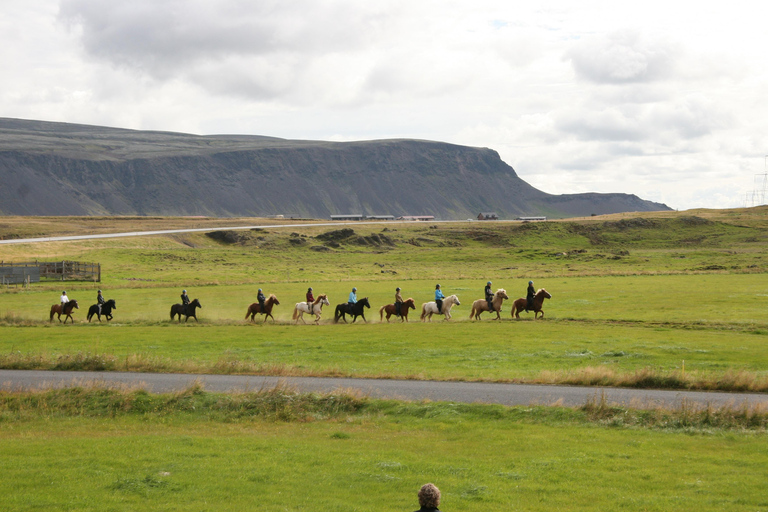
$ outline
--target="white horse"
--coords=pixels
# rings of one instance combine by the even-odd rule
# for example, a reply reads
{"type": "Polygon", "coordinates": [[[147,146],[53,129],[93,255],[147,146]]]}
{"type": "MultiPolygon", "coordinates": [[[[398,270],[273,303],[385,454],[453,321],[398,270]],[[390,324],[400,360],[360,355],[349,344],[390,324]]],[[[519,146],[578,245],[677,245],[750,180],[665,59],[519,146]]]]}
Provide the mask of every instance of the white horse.
{"type": "MultiPolygon", "coordinates": [[[[450,320],[451,318],[450,310],[455,305],[461,305],[456,294],[446,297],[443,301],[442,308],[442,312],[445,316],[445,320],[450,320]]],[[[436,302],[432,301],[432,302],[423,303],[422,306],[421,320],[425,322],[425,317],[430,321],[433,314],[442,314],[438,311],[436,302]]]]}
{"type": "Polygon", "coordinates": [[[306,313],[316,315],[315,323],[319,325],[323,305],[330,305],[327,294],[320,294],[312,305],[310,306],[305,302],[296,303],[292,317],[298,324],[298,320],[301,319],[303,323],[307,323],[303,319],[303,314],[306,313]]]}

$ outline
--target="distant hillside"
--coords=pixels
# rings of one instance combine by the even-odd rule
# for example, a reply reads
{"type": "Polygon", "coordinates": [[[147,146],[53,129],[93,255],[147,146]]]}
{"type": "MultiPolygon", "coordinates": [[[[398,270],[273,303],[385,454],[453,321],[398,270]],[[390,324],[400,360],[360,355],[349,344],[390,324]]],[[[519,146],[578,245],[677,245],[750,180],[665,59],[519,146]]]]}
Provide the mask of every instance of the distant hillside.
{"type": "Polygon", "coordinates": [[[514,218],[521,215],[544,215],[554,218],[635,211],[670,210],[666,205],[647,201],[630,194],[590,194],[550,195],[527,185],[493,150],[418,140],[388,140],[353,142],[294,141],[267,137],[235,135],[201,136],[177,133],[129,130],[91,126],[0,118],[0,215],[165,215],[260,216],[279,214],[298,217],[327,218],[332,214],[433,215],[440,220],[476,217],[479,212],[496,212],[500,218],[514,218]]]}

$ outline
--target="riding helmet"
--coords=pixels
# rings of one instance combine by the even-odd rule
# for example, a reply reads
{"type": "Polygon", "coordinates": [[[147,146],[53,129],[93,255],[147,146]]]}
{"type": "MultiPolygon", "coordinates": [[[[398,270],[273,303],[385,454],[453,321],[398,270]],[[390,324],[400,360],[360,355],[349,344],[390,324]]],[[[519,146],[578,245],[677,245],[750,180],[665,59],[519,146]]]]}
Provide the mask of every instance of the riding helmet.
{"type": "Polygon", "coordinates": [[[102,289],[101,291],[99,288],[98,293],[102,293],[102,289]]]}
{"type": "Polygon", "coordinates": [[[493,282],[489,281],[488,280],[487,285],[491,285],[492,283],[493,282]]]}
{"type": "Polygon", "coordinates": [[[353,287],[352,291],[357,291],[357,288],[355,287],[353,287]]]}
{"type": "Polygon", "coordinates": [[[401,289],[402,288],[398,287],[397,286],[396,291],[401,291],[401,289]]]}
{"type": "Polygon", "coordinates": [[[533,283],[533,281],[529,281],[529,285],[532,285],[533,283]]]}
{"type": "Polygon", "coordinates": [[[260,288],[259,287],[258,292],[262,292],[262,289],[260,288]]]}
{"type": "Polygon", "coordinates": [[[65,295],[66,295],[66,291],[63,291],[62,294],[65,295]]]}
{"type": "Polygon", "coordinates": [[[436,286],[436,290],[437,289],[441,287],[440,284],[437,284],[436,286]]]}
{"type": "Polygon", "coordinates": [[[183,293],[186,293],[186,291],[184,288],[183,293]]]}
{"type": "Polygon", "coordinates": [[[309,286],[308,291],[313,291],[313,289],[314,288],[310,287],[309,286]]]}

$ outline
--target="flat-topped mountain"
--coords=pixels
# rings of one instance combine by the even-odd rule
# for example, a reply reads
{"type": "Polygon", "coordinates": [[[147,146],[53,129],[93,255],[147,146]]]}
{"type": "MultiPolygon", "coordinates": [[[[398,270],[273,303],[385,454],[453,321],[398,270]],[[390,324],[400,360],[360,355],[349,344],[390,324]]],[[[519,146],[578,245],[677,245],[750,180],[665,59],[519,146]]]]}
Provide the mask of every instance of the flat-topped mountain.
{"type": "Polygon", "coordinates": [[[0,118],[0,215],[165,215],[262,216],[280,214],[297,217],[327,218],[332,214],[399,215],[432,215],[439,219],[462,219],[476,216],[481,212],[496,212],[501,219],[522,216],[545,216],[555,218],[636,211],[668,210],[667,205],[646,201],[629,194],[547,194],[527,184],[493,150],[428,141],[399,139],[355,142],[306,141],[242,135],[198,135],[0,118]]]}

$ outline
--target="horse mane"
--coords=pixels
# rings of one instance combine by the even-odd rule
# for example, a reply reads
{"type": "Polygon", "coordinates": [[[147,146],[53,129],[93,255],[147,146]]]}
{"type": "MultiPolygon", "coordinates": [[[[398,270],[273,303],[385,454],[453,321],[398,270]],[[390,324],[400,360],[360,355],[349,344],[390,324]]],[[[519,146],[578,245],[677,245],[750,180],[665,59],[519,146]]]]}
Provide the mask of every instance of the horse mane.
{"type": "Polygon", "coordinates": [[[272,298],[277,299],[275,294],[271,293],[273,294],[270,294],[269,298],[272,298]]]}
{"type": "Polygon", "coordinates": [[[506,294],[506,290],[502,288],[499,288],[495,293],[495,295],[500,295],[501,293],[506,294]]]}
{"type": "Polygon", "coordinates": [[[317,298],[313,303],[314,304],[318,304],[322,299],[327,298],[327,294],[319,294],[317,298]]]}
{"type": "Polygon", "coordinates": [[[415,303],[415,299],[414,299],[410,297],[409,298],[403,301],[403,303],[407,303],[412,302],[410,303],[415,303]]]}

